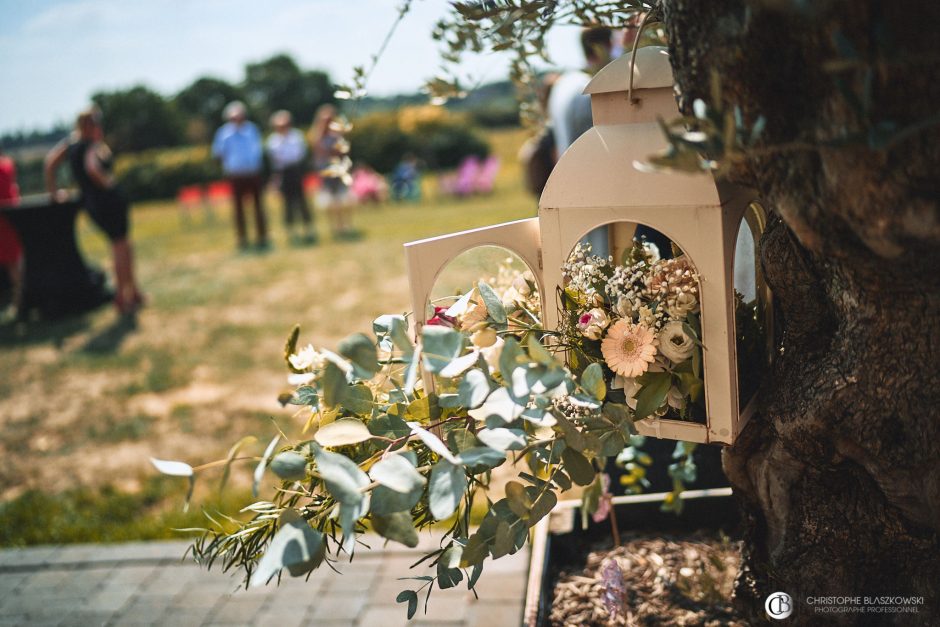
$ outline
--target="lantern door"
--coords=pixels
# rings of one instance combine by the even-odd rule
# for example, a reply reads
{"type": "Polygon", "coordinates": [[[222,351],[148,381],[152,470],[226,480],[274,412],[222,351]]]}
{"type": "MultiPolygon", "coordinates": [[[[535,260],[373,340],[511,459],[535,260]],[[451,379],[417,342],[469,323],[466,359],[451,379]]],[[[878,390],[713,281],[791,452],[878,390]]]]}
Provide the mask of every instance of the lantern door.
{"type": "Polygon", "coordinates": [[[473,249],[488,246],[498,247],[516,255],[526,264],[533,274],[540,294],[544,294],[542,274],[541,243],[539,221],[536,217],[416,241],[405,244],[406,259],[415,321],[414,330],[416,338],[420,336],[420,331],[427,318],[426,314],[435,284],[445,267],[461,254],[473,249]]]}

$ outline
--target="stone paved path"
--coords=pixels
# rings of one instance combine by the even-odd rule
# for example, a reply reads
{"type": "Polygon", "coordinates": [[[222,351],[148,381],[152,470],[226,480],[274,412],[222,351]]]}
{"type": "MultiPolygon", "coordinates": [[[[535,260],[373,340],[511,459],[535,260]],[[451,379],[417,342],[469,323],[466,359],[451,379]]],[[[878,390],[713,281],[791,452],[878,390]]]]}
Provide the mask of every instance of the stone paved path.
{"type": "MultiPolygon", "coordinates": [[[[370,550],[357,549],[355,561],[336,565],[342,576],[322,567],[307,581],[285,577],[280,585],[248,590],[239,587],[240,575],[228,575],[179,561],[187,543],[173,542],[55,546],[0,551],[0,625],[34,626],[149,625],[192,626],[208,625],[339,626],[395,627],[400,626],[494,627],[515,626],[521,623],[528,558],[527,552],[487,562],[484,573],[476,587],[480,598],[476,601],[463,582],[457,589],[433,591],[426,615],[421,609],[409,624],[404,606],[395,602],[396,593],[417,582],[400,581],[396,578],[426,574],[424,567],[408,570],[420,553],[391,543],[385,549],[377,538],[367,538],[370,550]]],[[[436,537],[424,533],[419,549],[439,546],[436,537]]]]}

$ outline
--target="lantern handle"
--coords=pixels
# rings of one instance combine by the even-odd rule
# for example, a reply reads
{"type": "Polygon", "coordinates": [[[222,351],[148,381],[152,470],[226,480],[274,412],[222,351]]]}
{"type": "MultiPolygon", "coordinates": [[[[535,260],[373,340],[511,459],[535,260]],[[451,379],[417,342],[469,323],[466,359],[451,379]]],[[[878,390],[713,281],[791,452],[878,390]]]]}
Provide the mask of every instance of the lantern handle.
{"type": "Polygon", "coordinates": [[[632,95],[634,81],[635,63],[638,44],[645,28],[654,10],[652,9],[645,14],[634,40],[630,63],[630,76],[628,88],[628,100],[631,104],[635,104],[639,102],[639,99],[634,99],[632,95]]]}

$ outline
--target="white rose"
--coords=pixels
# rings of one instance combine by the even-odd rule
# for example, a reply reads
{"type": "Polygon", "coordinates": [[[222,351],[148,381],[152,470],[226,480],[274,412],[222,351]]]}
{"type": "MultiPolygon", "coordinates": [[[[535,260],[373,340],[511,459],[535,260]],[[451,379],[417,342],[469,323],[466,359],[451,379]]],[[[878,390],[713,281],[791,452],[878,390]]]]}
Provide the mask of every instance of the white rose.
{"type": "Polygon", "coordinates": [[[518,275],[513,279],[512,286],[518,293],[524,297],[529,295],[531,293],[531,289],[528,283],[522,275],[518,275]]]}
{"type": "Polygon", "coordinates": [[[600,339],[604,331],[610,323],[610,319],[604,310],[599,308],[594,308],[579,317],[577,325],[579,330],[583,336],[593,340],[600,339]]]}
{"type": "Polygon", "coordinates": [[[681,292],[673,299],[669,299],[670,303],[667,308],[668,313],[674,318],[679,319],[685,319],[688,313],[695,313],[698,309],[698,301],[694,294],[687,292],[681,292]]]}
{"type": "Polygon", "coordinates": [[[670,321],[664,325],[663,329],[659,332],[659,351],[666,357],[675,363],[679,363],[688,359],[691,355],[694,348],[694,341],[685,333],[682,323],[677,321],[670,321]]]}

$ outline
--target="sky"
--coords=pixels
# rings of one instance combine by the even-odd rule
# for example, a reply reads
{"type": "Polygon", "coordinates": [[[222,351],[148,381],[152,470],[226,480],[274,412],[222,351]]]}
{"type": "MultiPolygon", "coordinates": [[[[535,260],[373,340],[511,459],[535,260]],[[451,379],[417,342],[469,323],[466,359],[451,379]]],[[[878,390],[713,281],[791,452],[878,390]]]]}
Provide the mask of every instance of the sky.
{"type": "MultiPolygon", "coordinates": [[[[244,65],[286,51],[305,69],[326,69],[336,83],[350,82],[354,65],[368,65],[396,17],[399,0],[86,0],[0,0],[0,131],[44,129],[58,122],[70,122],[95,92],[143,84],[165,95],[177,92],[198,77],[212,75],[235,83],[242,78],[244,65]]],[[[447,12],[446,0],[415,0],[411,11],[399,27],[368,84],[369,93],[379,95],[414,92],[438,70],[440,54],[430,35],[434,22],[447,12]]],[[[559,67],[575,67],[581,63],[576,29],[558,27],[549,35],[549,52],[559,67]]],[[[470,78],[484,82],[507,78],[507,61],[505,55],[489,54],[469,58],[463,69],[470,78]]]]}

